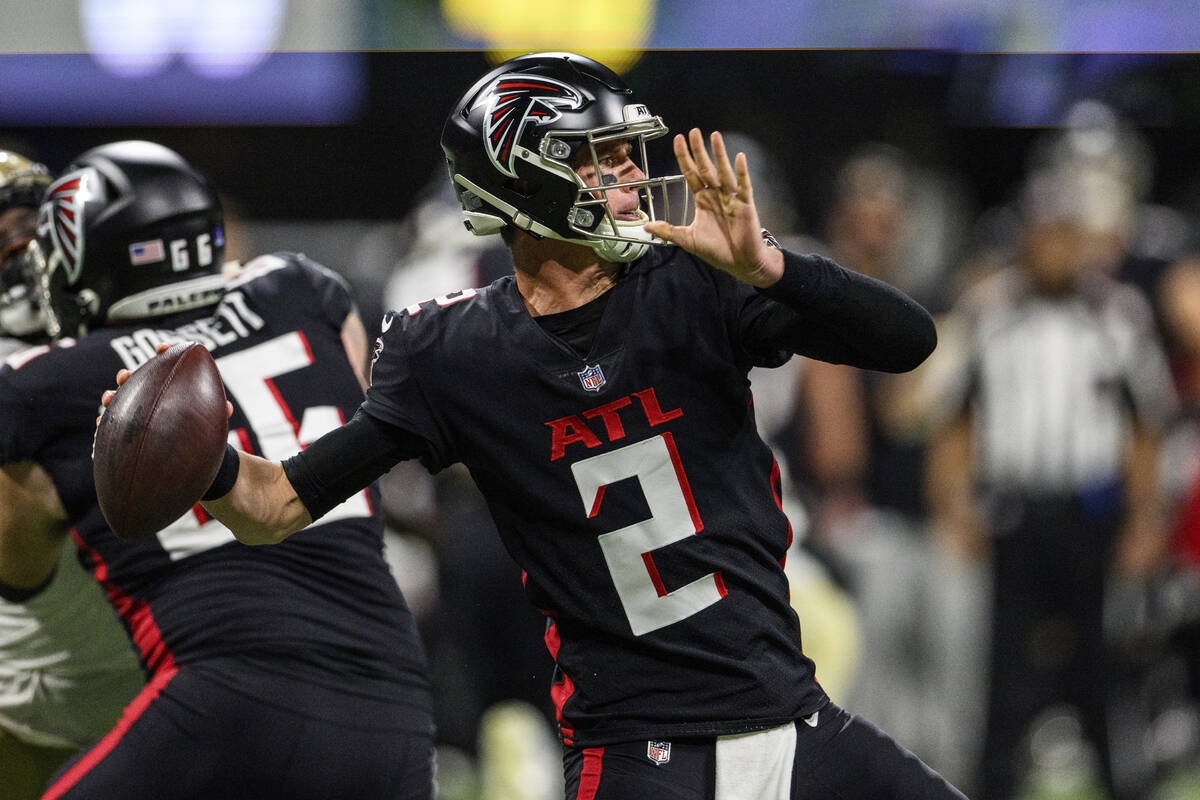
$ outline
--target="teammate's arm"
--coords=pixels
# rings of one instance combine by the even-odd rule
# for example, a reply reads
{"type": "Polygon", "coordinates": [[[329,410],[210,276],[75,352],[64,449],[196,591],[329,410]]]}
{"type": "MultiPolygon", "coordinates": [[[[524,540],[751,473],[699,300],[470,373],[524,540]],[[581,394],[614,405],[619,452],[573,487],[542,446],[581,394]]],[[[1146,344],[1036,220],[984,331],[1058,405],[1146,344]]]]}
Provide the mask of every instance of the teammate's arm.
{"type": "Polygon", "coordinates": [[[364,392],[369,384],[369,353],[367,332],[360,318],[356,312],[352,311],[347,316],[342,326],[341,337],[347,356],[361,387],[364,392]]]}
{"type": "Polygon", "coordinates": [[[33,462],[23,461],[0,466],[0,594],[27,594],[45,585],[52,575],[69,529],[67,515],[49,476],[42,468],[33,462]]]}

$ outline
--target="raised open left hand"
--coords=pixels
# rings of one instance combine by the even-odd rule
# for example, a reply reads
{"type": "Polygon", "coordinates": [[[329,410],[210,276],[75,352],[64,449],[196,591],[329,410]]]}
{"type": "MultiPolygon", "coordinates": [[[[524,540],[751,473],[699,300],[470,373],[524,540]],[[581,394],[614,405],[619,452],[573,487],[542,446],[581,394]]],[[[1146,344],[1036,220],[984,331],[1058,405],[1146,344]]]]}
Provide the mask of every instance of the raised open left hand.
{"type": "Polygon", "coordinates": [[[759,287],[769,286],[778,280],[783,270],[782,253],[764,244],[745,155],[739,152],[731,164],[721,133],[715,130],[710,136],[712,154],[710,158],[701,130],[693,128],[686,138],[681,134],[675,136],[673,144],[679,167],[695,200],[696,211],[694,219],[687,226],[676,226],[663,221],[647,223],[644,230],[692,253],[713,266],[729,273],[738,279],[759,287]]]}

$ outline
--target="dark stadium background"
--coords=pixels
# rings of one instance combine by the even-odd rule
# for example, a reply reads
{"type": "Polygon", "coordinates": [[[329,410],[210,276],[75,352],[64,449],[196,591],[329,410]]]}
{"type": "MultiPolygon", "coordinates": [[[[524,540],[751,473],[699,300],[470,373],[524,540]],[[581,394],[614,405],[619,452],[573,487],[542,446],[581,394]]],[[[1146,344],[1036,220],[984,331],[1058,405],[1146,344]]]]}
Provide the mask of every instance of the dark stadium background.
{"type": "MultiPolygon", "coordinates": [[[[769,144],[787,171],[805,226],[817,225],[834,165],[858,142],[877,140],[901,146],[917,161],[962,175],[980,207],[1006,200],[1024,174],[1030,147],[1073,101],[1087,97],[1104,100],[1142,131],[1157,156],[1153,199],[1188,211],[1198,206],[1194,144],[1200,121],[1200,59],[1188,54],[967,54],[920,50],[723,50],[715,51],[653,51],[643,54],[625,75],[633,87],[675,132],[692,126],[749,132],[769,144]],[[1020,75],[1053,75],[1054,86],[1020,86],[1020,75]]],[[[441,155],[436,144],[444,117],[460,91],[490,65],[483,52],[360,52],[363,93],[352,121],[327,125],[11,125],[12,111],[0,100],[0,142],[28,147],[55,170],[84,148],[117,138],[148,137],[177,149],[204,170],[249,219],[397,219],[408,211],[441,155]]]]}

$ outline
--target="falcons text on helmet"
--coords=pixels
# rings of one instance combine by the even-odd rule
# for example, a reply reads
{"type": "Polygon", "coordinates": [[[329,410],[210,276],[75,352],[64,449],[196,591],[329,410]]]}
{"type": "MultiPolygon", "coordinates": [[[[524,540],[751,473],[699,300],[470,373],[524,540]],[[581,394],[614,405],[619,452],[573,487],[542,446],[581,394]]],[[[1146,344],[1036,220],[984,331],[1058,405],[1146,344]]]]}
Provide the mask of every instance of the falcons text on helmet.
{"type": "Polygon", "coordinates": [[[577,110],[583,106],[583,97],[576,88],[556,80],[545,77],[515,73],[510,73],[497,78],[481,95],[475,106],[486,105],[483,126],[486,148],[490,159],[500,172],[509,177],[515,178],[516,143],[520,140],[528,123],[546,125],[560,118],[560,109],[577,110]]]}

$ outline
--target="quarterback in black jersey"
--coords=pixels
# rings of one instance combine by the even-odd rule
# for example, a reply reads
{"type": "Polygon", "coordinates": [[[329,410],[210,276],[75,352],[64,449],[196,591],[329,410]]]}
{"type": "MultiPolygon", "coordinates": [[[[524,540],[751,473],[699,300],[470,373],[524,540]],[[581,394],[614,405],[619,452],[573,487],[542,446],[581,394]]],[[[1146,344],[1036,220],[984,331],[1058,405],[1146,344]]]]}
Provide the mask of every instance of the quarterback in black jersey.
{"type": "Polygon", "coordinates": [[[731,161],[718,132],[707,143],[697,129],[673,140],[682,175],[648,178],[644,143],[667,130],[607,67],[573,54],[530,54],[504,63],[466,92],[445,126],[442,143],[468,228],[481,235],[501,233],[512,250],[516,272],[484,288],[465,290],[387,314],[365,401],[351,422],[282,462],[230,451],[204,506],[248,544],[279,543],[404,458],[417,458],[432,471],[462,461],[480,486],[508,550],[525,571],[527,596],[548,618],[546,642],[558,665],[551,696],[557,708],[569,800],[857,797],[904,798],[962,797],[939,776],[870,724],[835,707],[817,683],[792,609],[782,565],[791,539],[773,456],[756,432],[747,373],[753,365],[779,366],[793,353],[878,370],[911,370],[932,352],[936,336],[930,315],[903,293],[821,258],[781,252],[761,234],[744,155],[731,161]],[[684,182],[695,199],[695,216],[683,227],[655,218],[656,200],[681,194],[684,182]]]}
{"type": "Polygon", "coordinates": [[[325,517],[278,549],[247,549],[198,506],[150,539],[123,542],[107,527],[96,500],[91,455],[97,395],[117,369],[132,369],[154,357],[156,344],[196,340],[211,349],[232,402],[230,437],[246,450],[281,458],[349,417],[362,401],[368,344],[347,287],[337,275],[301,256],[283,253],[256,258],[234,278],[223,269],[223,221],[218,198],[204,179],[172,151],[150,142],[115,142],[79,155],[45,194],[31,259],[42,311],[57,342],[16,354],[0,373],[0,463],[37,465],[49,478],[44,525],[30,536],[21,562],[9,551],[0,562],[0,576],[15,574],[32,586],[70,535],[119,615],[149,679],[112,731],[55,776],[45,798],[418,798],[432,798],[432,722],[426,665],[414,622],[384,560],[377,488],[365,484],[325,517]]]}

